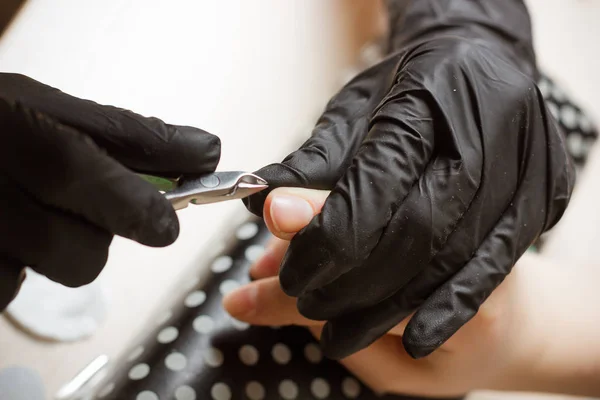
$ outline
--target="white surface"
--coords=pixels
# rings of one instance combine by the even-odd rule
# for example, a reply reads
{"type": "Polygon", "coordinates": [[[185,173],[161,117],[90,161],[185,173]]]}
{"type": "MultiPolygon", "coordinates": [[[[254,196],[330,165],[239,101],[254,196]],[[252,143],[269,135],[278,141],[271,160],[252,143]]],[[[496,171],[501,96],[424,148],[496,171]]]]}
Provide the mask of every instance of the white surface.
{"type": "MultiPolygon", "coordinates": [[[[157,116],[171,123],[197,126],[219,135],[224,146],[220,170],[252,170],[282,158],[302,137],[306,137],[319,112],[337,87],[340,75],[351,61],[355,43],[351,36],[356,29],[345,1],[298,0],[212,1],[183,0],[168,2],[157,0],[30,0],[0,43],[0,70],[22,73],[79,97],[128,108],[145,115],[157,116]]],[[[190,207],[180,213],[181,235],[175,245],[165,249],[151,249],[123,240],[116,240],[111,248],[109,262],[102,276],[111,292],[111,308],[106,322],[92,338],[79,343],[55,344],[37,341],[23,334],[0,318],[0,367],[17,364],[34,368],[41,374],[50,395],[99,354],[117,355],[142,331],[150,315],[157,310],[185,270],[205,258],[211,236],[218,236],[236,212],[245,212],[241,201],[224,204],[190,207]]]]}
{"type": "Polygon", "coordinates": [[[91,336],[98,328],[105,319],[109,302],[107,290],[103,286],[102,279],[97,279],[88,285],[75,289],[58,284],[28,268],[26,278],[17,297],[8,307],[6,314],[22,328],[40,338],[62,342],[76,341],[91,336]]]}

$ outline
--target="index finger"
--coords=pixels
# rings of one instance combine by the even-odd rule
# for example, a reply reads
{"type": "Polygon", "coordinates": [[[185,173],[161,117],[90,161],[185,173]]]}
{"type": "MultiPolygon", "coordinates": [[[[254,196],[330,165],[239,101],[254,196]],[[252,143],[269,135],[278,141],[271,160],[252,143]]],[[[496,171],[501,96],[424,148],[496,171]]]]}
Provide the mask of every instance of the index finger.
{"type": "Polygon", "coordinates": [[[105,106],[89,100],[80,99],[34,80],[24,75],[0,73],[0,83],[3,98],[10,101],[44,113],[63,124],[78,130],[92,138],[96,144],[105,150],[115,159],[129,168],[141,172],[152,172],[167,175],[192,174],[200,174],[214,171],[220,159],[220,141],[218,137],[197,128],[167,124],[158,118],[142,116],[131,111],[111,106],[105,106]]]}

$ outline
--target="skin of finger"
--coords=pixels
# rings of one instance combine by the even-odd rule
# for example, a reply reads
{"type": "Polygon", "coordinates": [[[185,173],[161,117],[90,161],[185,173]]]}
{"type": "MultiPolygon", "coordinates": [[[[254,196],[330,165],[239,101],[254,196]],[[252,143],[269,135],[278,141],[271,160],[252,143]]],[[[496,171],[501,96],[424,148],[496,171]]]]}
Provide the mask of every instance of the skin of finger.
{"type": "MultiPolygon", "coordinates": [[[[277,188],[270,193],[265,201],[263,213],[265,223],[272,234],[280,239],[290,241],[297,232],[291,233],[278,231],[276,226],[281,226],[283,221],[276,221],[271,212],[271,206],[274,199],[278,196],[290,196],[297,197],[306,201],[312,207],[314,216],[319,214],[330,192],[331,191],[299,188],[292,188],[287,187],[283,188],[277,188]]],[[[299,226],[298,231],[305,227],[299,226]]]]}
{"type": "Polygon", "coordinates": [[[251,278],[255,280],[276,276],[278,275],[280,265],[289,245],[289,242],[275,237],[271,239],[264,252],[258,260],[250,267],[249,272],[251,278]]]}
{"type": "Polygon", "coordinates": [[[322,325],[322,323],[317,321],[312,321],[300,315],[297,311],[295,298],[288,296],[282,291],[277,277],[271,277],[262,279],[252,282],[233,292],[224,298],[223,303],[225,310],[235,318],[254,325],[268,325],[272,326],[299,325],[303,326],[322,325]],[[249,301],[248,297],[238,298],[238,293],[250,289],[253,293],[251,302],[253,302],[253,308],[250,312],[243,314],[237,314],[231,311],[237,306],[237,301],[249,301]]]}
{"type": "MultiPolygon", "coordinates": [[[[246,319],[246,322],[261,325],[281,326],[289,324],[299,325],[308,327],[315,326],[323,326],[324,322],[309,319],[301,315],[298,311],[297,304],[295,299],[286,295],[281,289],[276,273],[270,277],[263,277],[252,283],[259,293],[255,311],[251,314],[247,316],[240,316],[239,319],[246,319]]],[[[402,335],[410,318],[410,316],[404,320],[390,330],[389,334],[400,336],[402,335]]]]}
{"type": "MultiPolygon", "coordinates": [[[[338,361],[368,385],[376,390],[393,394],[435,397],[458,397],[477,388],[486,388],[498,371],[494,362],[499,360],[497,350],[503,351],[501,345],[492,353],[489,348],[497,343],[504,343],[507,335],[503,336],[498,332],[494,332],[497,339],[492,339],[483,328],[492,329],[488,327],[482,327],[480,320],[473,319],[465,327],[465,331],[456,335],[455,344],[447,343],[428,357],[416,360],[407,353],[402,344],[401,332],[409,318],[367,347],[338,361]]],[[[318,327],[308,327],[319,339],[322,328],[318,327]]]]}
{"type": "MultiPolygon", "coordinates": [[[[402,346],[400,336],[389,334],[379,339],[368,347],[343,359],[338,362],[350,371],[371,389],[380,395],[388,394],[426,396],[446,395],[451,391],[446,389],[440,379],[434,379],[435,364],[430,360],[414,360],[406,353],[402,346]]],[[[321,338],[322,326],[309,326],[308,329],[317,340],[321,338]]],[[[457,389],[456,393],[464,393],[457,389]]]]}

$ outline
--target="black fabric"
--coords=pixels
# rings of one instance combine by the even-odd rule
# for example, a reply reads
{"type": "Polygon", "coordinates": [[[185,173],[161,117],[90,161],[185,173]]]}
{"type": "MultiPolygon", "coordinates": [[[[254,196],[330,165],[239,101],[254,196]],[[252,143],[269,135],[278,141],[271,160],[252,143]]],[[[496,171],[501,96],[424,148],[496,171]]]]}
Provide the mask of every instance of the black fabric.
{"type": "Polygon", "coordinates": [[[192,127],[169,125],[155,118],[147,118],[128,111],[76,98],[21,75],[0,73],[0,123],[3,141],[0,151],[0,287],[0,312],[13,297],[20,281],[16,281],[24,267],[28,266],[51,279],[68,286],[81,286],[95,279],[105,264],[113,235],[119,235],[149,246],[165,246],[174,242],[179,233],[179,223],[173,207],[156,188],[132,172],[149,172],[163,175],[207,173],[215,169],[220,157],[220,140],[215,136],[192,127]]]}
{"type": "MultiPolygon", "coordinates": [[[[332,190],[320,214],[295,236],[281,266],[280,278],[284,292],[298,298],[298,310],[308,318],[327,321],[321,343],[331,358],[343,358],[369,345],[417,309],[403,336],[404,347],[415,358],[427,356],[476,314],[479,306],[509,273],[516,260],[546,231],[556,224],[568,205],[576,174],[564,138],[537,85],[539,75],[533,49],[529,17],[522,1],[464,0],[412,0],[402,12],[403,22],[392,30],[392,53],[383,61],[360,74],[333,97],[306,143],[282,161],[255,172],[269,182],[271,190],[277,187],[301,187],[332,190]]],[[[268,190],[244,200],[250,211],[260,216],[268,190]]]]}

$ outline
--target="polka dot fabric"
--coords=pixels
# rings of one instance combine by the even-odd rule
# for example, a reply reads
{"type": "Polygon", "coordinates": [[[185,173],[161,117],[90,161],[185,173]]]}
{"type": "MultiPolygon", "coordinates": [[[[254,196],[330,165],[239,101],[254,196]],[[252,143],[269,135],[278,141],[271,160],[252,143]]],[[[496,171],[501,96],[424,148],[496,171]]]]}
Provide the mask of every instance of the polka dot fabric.
{"type": "Polygon", "coordinates": [[[564,133],[567,141],[568,150],[579,169],[585,165],[589,151],[598,138],[598,130],[589,117],[569,97],[551,78],[544,76],[540,79],[539,87],[546,101],[548,108],[558,122],[564,133]]]}
{"type": "Polygon", "coordinates": [[[248,281],[248,269],[252,262],[261,252],[271,235],[261,221],[252,219],[238,228],[234,244],[214,259],[209,267],[211,275],[205,284],[181,294],[174,309],[157,314],[156,325],[144,340],[131,349],[109,379],[101,385],[95,398],[110,400],[281,400],[329,399],[333,400],[354,399],[413,399],[409,397],[378,397],[340,365],[323,357],[317,343],[308,331],[300,327],[252,327],[231,318],[221,307],[222,295],[248,281]]]}
{"type": "MultiPolygon", "coordinates": [[[[557,121],[565,137],[567,145],[567,150],[575,162],[576,170],[579,171],[585,166],[589,152],[598,138],[598,131],[597,127],[580,107],[576,105],[566,93],[548,76],[542,75],[538,85],[544,97],[548,108],[557,121]]],[[[530,251],[537,252],[543,247],[545,235],[542,235],[534,245],[530,247],[530,251]]]]}
{"type": "MultiPolygon", "coordinates": [[[[198,287],[199,277],[192,277],[188,290],[183,290],[173,307],[158,314],[155,323],[146,338],[131,349],[110,377],[99,388],[95,398],[110,400],[284,400],[329,399],[333,400],[354,399],[417,399],[413,397],[389,396],[377,396],[337,363],[324,358],[316,341],[303,327],[251,327],[228,316],[221,307],[222,296],[248,281],[248,267],[261,253],[270,236],[262,221],[252,219],[238,228],[230,246],[210,262],[210,279],[198,287]]],[[[548,77],[544,77],[539,84],[551,111],[555,115],[567,138],[569,149],[579,167],[584,165],[589,149],[599,135],[589,120],[548,77]]]]}

